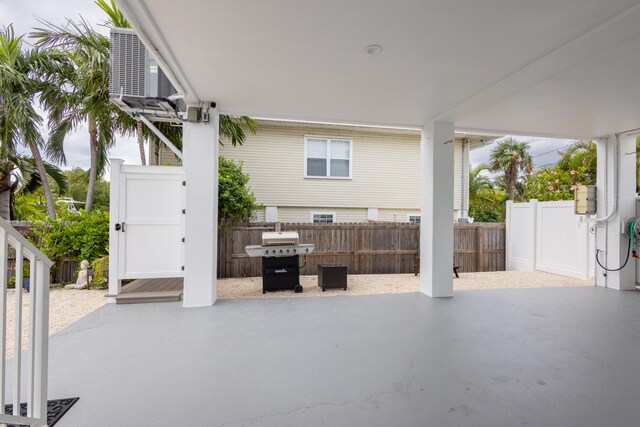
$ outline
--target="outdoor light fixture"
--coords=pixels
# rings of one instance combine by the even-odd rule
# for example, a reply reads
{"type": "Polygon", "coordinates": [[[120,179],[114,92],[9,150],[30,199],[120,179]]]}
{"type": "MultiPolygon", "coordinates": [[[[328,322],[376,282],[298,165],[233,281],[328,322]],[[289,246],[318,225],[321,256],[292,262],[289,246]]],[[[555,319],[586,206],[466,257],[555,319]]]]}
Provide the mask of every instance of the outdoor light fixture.
{"type": "Polygon", "coordinates": [[[382,52],[383,49],[382,46],[378,45],[370,45],[365,48],[365,52],[370,55],[376,55],[382,52]]]}

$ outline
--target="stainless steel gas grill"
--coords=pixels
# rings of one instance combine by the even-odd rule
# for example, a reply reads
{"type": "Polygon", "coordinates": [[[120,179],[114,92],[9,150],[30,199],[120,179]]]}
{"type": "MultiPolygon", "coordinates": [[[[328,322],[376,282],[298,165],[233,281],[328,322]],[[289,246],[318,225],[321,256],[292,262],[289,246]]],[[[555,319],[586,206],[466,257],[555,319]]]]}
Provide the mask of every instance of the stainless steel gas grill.
{"type": "Polygon", "coordinates": [[[313,252],[314,248],[314,244],[299,244],[299,236],[297,232],[266,232],[262,234],[262,245],[250,245],[245,247],[246,253],[251,257],[262,257],[263,292],[279,290],[293,290],[296,292],[302,292],[302,287],[299,281],[299,255],[305,256],[313,252]]]}

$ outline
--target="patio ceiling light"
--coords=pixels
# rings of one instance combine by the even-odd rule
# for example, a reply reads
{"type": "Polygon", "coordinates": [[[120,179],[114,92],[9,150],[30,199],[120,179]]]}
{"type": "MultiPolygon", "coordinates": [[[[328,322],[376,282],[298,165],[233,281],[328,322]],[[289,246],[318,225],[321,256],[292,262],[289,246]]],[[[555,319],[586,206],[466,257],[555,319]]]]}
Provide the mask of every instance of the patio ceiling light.
{"type": "Polygon", "coordinates": [[[365,52],[370,55],[376,55],[382,52],[383,49],[382,46],[378,45],[370,45],[365,48],[365,52]]]}

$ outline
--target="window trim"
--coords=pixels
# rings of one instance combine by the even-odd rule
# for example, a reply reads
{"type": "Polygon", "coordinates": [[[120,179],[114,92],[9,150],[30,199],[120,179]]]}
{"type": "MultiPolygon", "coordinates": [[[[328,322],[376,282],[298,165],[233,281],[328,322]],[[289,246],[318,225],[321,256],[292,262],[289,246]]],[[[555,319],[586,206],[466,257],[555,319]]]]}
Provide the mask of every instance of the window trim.
{"type": "MultiPolygon", "coordinates": [[[[332,215],[333,220],[332,223],[333,224],[337,223],[337,216],[335,211],[311,211],[310,214],[310,221],[312,224],[316,224],[314,221],[314,215],[332,215]]],[[[319,224],[324,224],[322,223],[316,223],[319,224]]]]}
{"type": "Polygon", "coordinates": [[[419,217],[421,221],[421,212],[409,212],[411,213],[407,213],[407,223],[411,223],[411,217],[419,217]]]}
{"type": "MultiPolygon", "coordinates": [[[[328,136],[310,135],[304,135],[304,179],[323,179],[346,180],[352,180],[353,151],[353,139],[348,137],[328,136]],[[341,177],[326,175],[328,176],[311,176],[307,174],[308,144],[308,139],[323,139],[329,141],[337,140],[338,141],[345,141],[349,142],[349,175],[346,177],[341,177]]],[[[328,143],[327,150],[327,174],[330,174],[331,158],[331,143],[328,143]]]]}

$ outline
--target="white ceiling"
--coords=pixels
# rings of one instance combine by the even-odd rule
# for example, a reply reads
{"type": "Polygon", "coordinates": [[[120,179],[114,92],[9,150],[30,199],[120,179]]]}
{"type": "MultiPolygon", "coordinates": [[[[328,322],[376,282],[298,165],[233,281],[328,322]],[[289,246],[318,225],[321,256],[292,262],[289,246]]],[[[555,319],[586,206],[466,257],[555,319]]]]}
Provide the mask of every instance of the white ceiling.
{"type": "Polygon", "coordinates": [[[640,127],[640,0],[276,0],[270,1],[232,0],[117,0],[136,30],[157,55],[191,101],[215,101],[223,112],[278,118],[417,127],[439,120],[454,121],[457,128],[481,132],[578,137],[598,136],[640,127]],[[383,52],[375,56],[364,53],[365,46],[373,44],[383,45],[383,52]]]}

